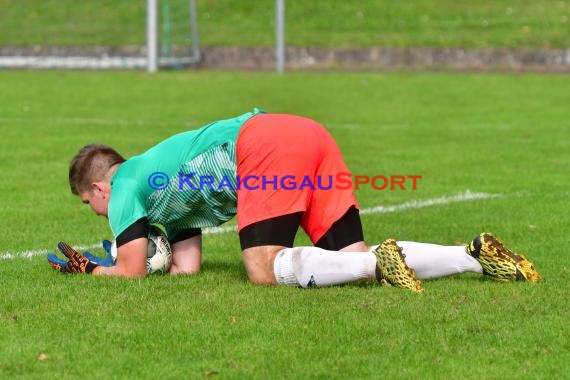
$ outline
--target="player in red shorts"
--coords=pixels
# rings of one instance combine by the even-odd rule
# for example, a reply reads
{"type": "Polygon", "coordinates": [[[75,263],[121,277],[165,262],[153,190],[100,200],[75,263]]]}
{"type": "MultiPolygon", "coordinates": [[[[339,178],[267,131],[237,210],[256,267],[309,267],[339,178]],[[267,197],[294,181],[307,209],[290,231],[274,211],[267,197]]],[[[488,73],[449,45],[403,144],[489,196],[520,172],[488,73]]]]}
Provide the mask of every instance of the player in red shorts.
{"type": "Polygon", "coordinates": [[[505,280],[539,280],[533,265],[523,257],[509,250],[490,234],[480,234],[468,247],[460,246],[447,247],[431,244],[386,240],[380,245],[369,247],[365,244],[357,203],[352,190],[340,189],[333,183],[338,174],[349,172],[336,143],[324,127],[312,120],[295,115],[269,114],[257,110],[235,118],[216,122],[197,130],[174,136],[141,155],[126,161],[110,148],[87,146],[73,159],[70,171],[70,184],[73,191],[98,214],[108,217],[118,246],[118,257],[116,266],[104,267],[95,263],[76,265],[73,258],[63,263],[50,258],[51,266],[71,272],[86,271],[103,275],[138,276],[145,274],[143,263],[146,247],[147,225],[159,223],[166,228],[173,251],[173,265],[169,273],[194,273],[201,268],[201,228],[220,225],[237,212],[239,237],[248,278],[255,284],[282,284],[306,287],[342,284],[359,280],[377,280],[382,284],[405,288],[418,292],[423,291],[420,279],[431,278],[466,272],[477,272],[505,280]],[[201,173],[211,178],[208,188],[200,187],[190,191],[174,181],[181,172],[194,174],[201,173]],[[164,190],[148,189],[148,175],[150,171],[165,173],[172,179],[164,190]],[[300,225],[315,245],[311,247],[293,247],[294,239],[300,225]],[[225,187],[221,185],[228,172],[237,173],[225,187]]]}

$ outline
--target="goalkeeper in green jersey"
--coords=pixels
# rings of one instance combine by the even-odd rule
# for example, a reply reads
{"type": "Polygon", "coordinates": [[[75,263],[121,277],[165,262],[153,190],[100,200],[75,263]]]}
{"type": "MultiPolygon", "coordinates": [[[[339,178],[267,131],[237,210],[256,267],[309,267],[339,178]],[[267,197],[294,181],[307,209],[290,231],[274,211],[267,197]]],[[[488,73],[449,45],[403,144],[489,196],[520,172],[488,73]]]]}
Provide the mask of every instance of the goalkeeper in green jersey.
{"type": "Polygon", "coordinates": [[[147,239],[150,225],[158,224],[164,227],[173,251],[170,274],[191,274],[200,271],[202,256],[202,228],[221,225],[237,214],[238,230],[242,255],[249,279],[255,284],[280,284],[306,287],[336,285],[361,280],[377,280],[380,284],[400,287],[419,292],[423,290],[421,280],[466,272],[476,272],[501,280],[520,280],[537,281],[539,276],[534,267],[525,257],[508,249],[491,234],[481,233],[467,246],[447,246],[386,239],[378,245],[365,245],[357,201],[352,190],[335,186],[322,186],[321,179],[334,179],[350,173],[334,140],[324,127],[312,120],[295,115],[271,114],[257,109],[239,116],[211,123],[199,129],[178,134],[163,141],[142,154],[126,160],[110,146],[86,145],[72,160],[69,172],[70,190],[97,214],[107,218],[117,246],[117,258],[113,265],[104,265],[91,255],[85,256],[62,243],[59,247],[68,260],[61,260],[52,255],[48,259],[53,267],[62,271],[133,277],[146,275],[147,239]],[[310,236],[313,246],[293,247],[294,239],[299,226],[310,236]]]}

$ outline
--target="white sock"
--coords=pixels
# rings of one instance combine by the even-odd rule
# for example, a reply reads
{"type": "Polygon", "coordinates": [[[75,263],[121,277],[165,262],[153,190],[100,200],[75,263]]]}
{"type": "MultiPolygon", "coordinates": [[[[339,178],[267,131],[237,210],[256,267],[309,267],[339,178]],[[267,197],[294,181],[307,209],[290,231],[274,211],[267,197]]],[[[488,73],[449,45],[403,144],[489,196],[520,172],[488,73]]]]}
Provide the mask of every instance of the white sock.
{"type": "Polygon", "coordinates": [[[403,241],[396,242],[403,250],[405,257],[406,264],[416,272],[417,278],[422,279],[437,278],[467,272],[471,272],[482,273],[482,268],[479,262],[474,258],[466,253],[464,246],[443,246],[434,244],[403,241]]]}
{"type": "Polygon", "coordinates": [[[305,288],[314,286],[319,287],[342,284],[365,279],[375,279],[376,263],[376,256],[371,252],[344,252],[330,251],[315,247],[296,247],[281,250],[277,255],[274,262],[274,271],[277,283],[280,284],[300,286],[305,288]]]}

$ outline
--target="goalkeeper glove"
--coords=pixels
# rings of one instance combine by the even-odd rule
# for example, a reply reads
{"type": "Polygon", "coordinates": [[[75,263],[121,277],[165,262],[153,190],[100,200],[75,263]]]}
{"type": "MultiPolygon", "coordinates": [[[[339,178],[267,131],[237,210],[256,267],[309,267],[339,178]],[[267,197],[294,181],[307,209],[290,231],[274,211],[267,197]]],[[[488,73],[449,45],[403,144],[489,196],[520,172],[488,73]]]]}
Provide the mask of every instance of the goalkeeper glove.
{"type": "Polygon", "coordinates": [[[92,262],[88,259],[72,248],[64,242],[58,242],[58,249],[68,258],[67,262],[60,260],[56,257],[56,261],[52,261],[52,257],[48,256],[48,263],[55,269],[62,272],[67,273],[92,273],[93,271],[98,265],[92,262]]]}
{"type": "Polygon", "coordinates": [[[108,240],[103,240],[102,243],[103,248],[106,252],[106,256],[102,258],[98,256],[94,255],[87,251],[82,255],[92,262],[97,265],[104,266],[113,266],[115,261],[111,253],[112,243],[108,240]]]}
{"type": "MultiPolygon", "coordinates": [[[[102,240],[102,246],[106,252],[106,256],[102,258],[91,253],[87,251],[83,253],[83,256],[93,263],[97,265],[104,266],[114,266],[114,259],[111,253],[111,249],[112,243],[108,240],[102,240]]],[[[56,269],[61,271],[63,269],[58,269],[65,267],[67,263],[67,260],[63,260],[59,258],[53,253],[49,253],[47,256],[48,262],[56,269]]]]}

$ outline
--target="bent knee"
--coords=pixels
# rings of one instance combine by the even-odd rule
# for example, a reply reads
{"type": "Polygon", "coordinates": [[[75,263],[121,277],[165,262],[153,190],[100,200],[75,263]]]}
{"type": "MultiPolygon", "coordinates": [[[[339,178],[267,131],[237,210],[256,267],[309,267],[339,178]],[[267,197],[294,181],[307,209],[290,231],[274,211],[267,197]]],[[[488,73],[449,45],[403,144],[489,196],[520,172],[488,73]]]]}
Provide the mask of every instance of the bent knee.
{"type": "Polygon", "coordinates": [[[366,252],[370,250],[370,247],[366,245],[363,241],[359,241],[359,242],[354,243],[347,246],[339,250],[342,252],[366,252]]]}
{"type": "Polygon", "coordinates": [[[279,246],[261,246],[244,249],[243,253],[243,257],[246,270],[249,279],[253,284],[260,285],[276,285],[276,280],[274,270],[274,261],[278,252],[285,247],[279,246]]]}
{"type": "Polygon", "coordinates": [[[196,268],[197,267],[187,267],[175,265],[172,265],[169,271],[169,274],[174,275],[191,275],[196,274],[200,272],[200,267],[196,268]]]}
{"type": "Polygon", "coordinates": [[[271,273],[252,273],[248,271],[248,277],[250,282],[256,285],[276,285],[276,281],[275,276],[271,273]]]}

